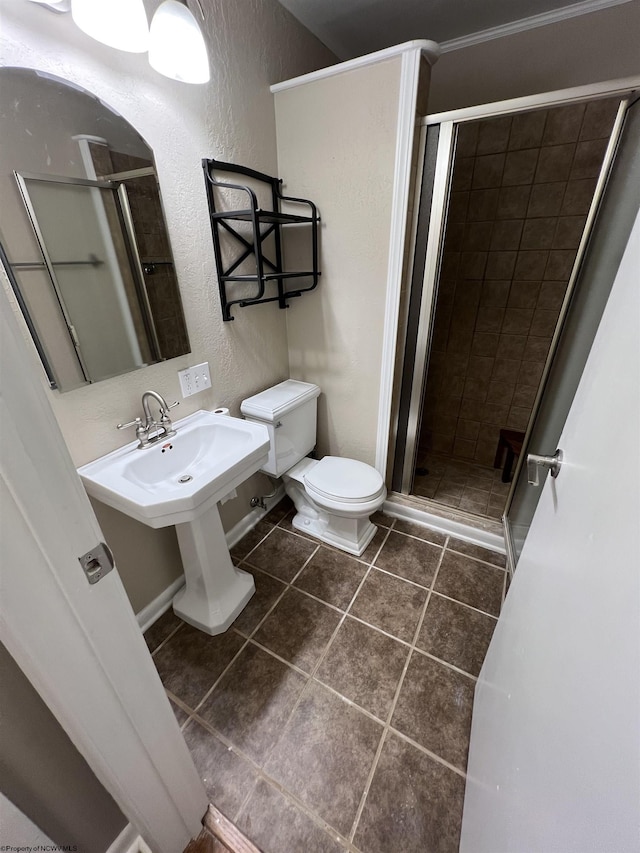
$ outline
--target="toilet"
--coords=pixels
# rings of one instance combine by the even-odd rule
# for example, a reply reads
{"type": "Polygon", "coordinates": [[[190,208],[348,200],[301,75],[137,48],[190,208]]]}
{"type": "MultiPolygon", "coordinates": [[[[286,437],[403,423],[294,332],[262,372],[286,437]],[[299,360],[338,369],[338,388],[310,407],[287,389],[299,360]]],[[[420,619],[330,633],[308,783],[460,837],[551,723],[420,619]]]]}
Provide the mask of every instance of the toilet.
{"type": "Polygon", "coordinates": [[[274,478],[282,478],[286,492],[293,501],[297,511],[292,523],[295,528],[356,556],[361,556],[378,528],[368,518],[381,507],[386,497],[386,488],[381,474],[370,465],[353,459],[329,456],[319,460],[308,458],[316,443],[317,399],[321,391],[317,385],[293,380],[287,380],[243,401],[240,409],[245,418],[265,425],[269,431],[270,447],[268,460],[261,470],[274,478]]]}

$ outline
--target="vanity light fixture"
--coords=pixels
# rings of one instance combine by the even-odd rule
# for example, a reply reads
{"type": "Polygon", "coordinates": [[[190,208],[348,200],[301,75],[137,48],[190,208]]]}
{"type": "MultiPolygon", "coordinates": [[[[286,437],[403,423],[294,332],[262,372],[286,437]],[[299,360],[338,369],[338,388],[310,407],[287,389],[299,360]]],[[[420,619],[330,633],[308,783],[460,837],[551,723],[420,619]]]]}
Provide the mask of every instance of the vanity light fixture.
{"type": "Polygon", "coordinates": [[[94,39],[113,48],[136,53],[145,53],[149,48],[149,28],[143,0],[72,0],[71,9],[73,20],[80,29],[94,39]]]}
{"type": "MultiPolygon", "coordinates": [[[[207,83],[210,78],[208,58],[204,38],[197,21],[187,6],[186,0],[164,0],[155,13],[150,26],[149,60],[151,66],[160,73],[175,80],[190,83],[207,83]]],[[[200,1],[196,0],[203,20],[204,14],[200,1]]]]}
{"type": "Polygon", "coordinates": [[[71,5],[71,0],[33,0],[31,1],[44,6],[53,12],[64,13],[70,11],[71,5]]]}
{"type": "MultiPolygon", "coordinates": [[[[110,47],[134,53],[149,53],[149,63],[158,72],[177,81],[196,84],[209,82],[210,78],[208,57],[204,37],[196,19],[187,6],[187,0],[164,0],[154,14],[150,29],[142,0],[30,0],[52,11],[67,12],[70,6],[73,20],[80,29],[94,39],[110,47]]],[[[195,1],[204,22],[204,12],[200,0],[195,1]]]]}

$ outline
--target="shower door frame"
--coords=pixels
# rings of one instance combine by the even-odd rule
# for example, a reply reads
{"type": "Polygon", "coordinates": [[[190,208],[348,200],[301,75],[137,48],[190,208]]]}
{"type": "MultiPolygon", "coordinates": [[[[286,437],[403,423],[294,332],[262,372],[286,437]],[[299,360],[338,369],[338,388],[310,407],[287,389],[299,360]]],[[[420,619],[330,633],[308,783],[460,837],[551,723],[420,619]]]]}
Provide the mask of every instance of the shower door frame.
{"type": "MultiPolygon", "coordinates": [[[[433,127],[439,128],[436,159],[431,184],[431,206],[418,321],[416,329],[415,353],[412,365],[413,375],[409,395],[401,394],[392,434],[397,436],[401,417],[406,419],[406,440],[402,454],[400,494],[409,495],[412,490],[432,338],[432,334],[451,180],[457,125],[468,122],[616,96],[621,100],[602,165],[587,219],[537,392],[522,449],[506,502],[502,520],[509,568],[512,573],[515,563],[507,516],[526,452],[527,445],[549,372],[591,228],[613,159],[630,95],[640,88],[640,76],[625,78],[465,108],[426,116],[420,121],[422,133],[433,127]]],[[[391,454],[396,460],[393,478],[397,482],[400,465],[397,445],[391,454]]],[[[402,374],[408,368],[404,358],[401,366],[402,374]]],[[[402,346],[406,348],[408,337],[406,333],[402,346]]],[[[395,382],[402,382],[401,374],[395,382]]],[[[410,290],[416,285],[411,280],[410,290]]]]}

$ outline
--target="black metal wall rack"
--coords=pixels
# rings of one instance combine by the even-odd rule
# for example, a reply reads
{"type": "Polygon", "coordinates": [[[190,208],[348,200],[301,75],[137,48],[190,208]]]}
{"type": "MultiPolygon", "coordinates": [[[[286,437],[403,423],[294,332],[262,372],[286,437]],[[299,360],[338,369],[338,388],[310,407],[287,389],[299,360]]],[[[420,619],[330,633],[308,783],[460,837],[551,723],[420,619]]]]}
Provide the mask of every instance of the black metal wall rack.
{"type": "Polygon", "coordinates": [[[281,192],[282,180],[248,168],[210,159],[202,159],[211,224],[223,319],[228,322],[234,319],[230,311],[234,305],[245,306],[277,301],[281,310],[288,307],[288,300],[315,289],[321,276],[318,267],[318,224],[320,219],[316,206],[309,200],[285,196],[281,192]],[[311,263],[307,270],[289,271],[283,269],[282,230],[291,225],[308,225],[311,230],[311,263]],[[255,191],[250,186],[222,181],[215,175],[220,173],[238,174],[267,185],[270,192],[270,209],[261,208],[255,191]],[[221,189],[238,190],[248,195],[248,207],[236,210],[219,210],[216,206],[216,192],[221,189]],[[256,283],[256,294],[229,299],[234,283],[256,283]],[[232,244],[224,246],[231,254],[229,261],[224,262],[221,241],[222,232],[232,237],[232,244]],[[281,202],[286,202],[286,206],[306,205],[305,215],[281,211],[281,202]],[[255,272],[243,274],[237,272],[238,268],[251,257],[255,263],[255,272]],[[312,283],[287,290],[287,281],[308,278],[312,283]],[[263,244],[273,234],[273,257],[267,257],[263,244]],[[250,234],[243,234],[234,223],[251,223],[250,234]]]}

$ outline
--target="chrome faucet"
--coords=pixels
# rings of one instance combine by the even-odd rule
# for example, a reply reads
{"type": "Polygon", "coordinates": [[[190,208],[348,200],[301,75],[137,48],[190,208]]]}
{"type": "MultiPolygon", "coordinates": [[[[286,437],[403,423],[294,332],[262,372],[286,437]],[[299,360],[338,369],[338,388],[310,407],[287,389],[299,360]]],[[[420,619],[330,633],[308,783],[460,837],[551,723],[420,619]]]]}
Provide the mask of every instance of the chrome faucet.
{"type": "Polygon", "coordinates": [[[142,407],[145,420],[137,417],[131,422],[118,424],[117,429],[124,429],[135,425],[136,431],[136,437],[139,441],[138,449],[143,449],[176,434],[169,416],[169,410],[180,404],[177,401],[169,405],[159,393],[150,390],[144,392],[142,396],[142,407]],[[151,414],[149,402],[152,398],[158,404],[160,418],[157,422],[151,414]]]}

